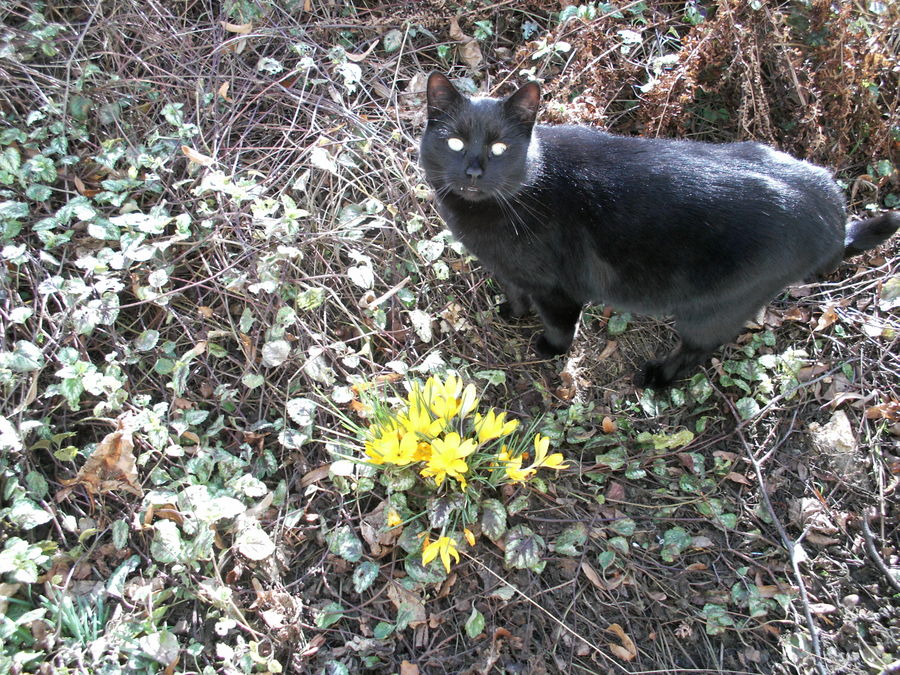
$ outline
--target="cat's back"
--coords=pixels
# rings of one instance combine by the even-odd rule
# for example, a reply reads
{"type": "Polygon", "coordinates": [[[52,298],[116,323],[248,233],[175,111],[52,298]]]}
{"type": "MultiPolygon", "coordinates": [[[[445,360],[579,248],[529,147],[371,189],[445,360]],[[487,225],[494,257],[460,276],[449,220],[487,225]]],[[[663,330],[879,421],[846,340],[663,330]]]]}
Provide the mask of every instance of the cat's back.
{"type": "Polygon", "coordinates": [[[573,125],[537,125],[534,135],[540,146],[545,177],[552,182],[568,184],[575,189],[585,189],[595,194],[606,192],[612,202],[617,195],[639,196],[642,191],[653,191],[645,196],[661,198],[670,204],[688,202],[712,204],[721,199],[734,200],[736,196],[755,203],[782,207],[785,211],[797,208],[810,209],[836,227],[844,225],[845,204],[842,192],[827,170],[757,142],[711,143],[686,140],[619,136],[589,126],[573,125]]]}

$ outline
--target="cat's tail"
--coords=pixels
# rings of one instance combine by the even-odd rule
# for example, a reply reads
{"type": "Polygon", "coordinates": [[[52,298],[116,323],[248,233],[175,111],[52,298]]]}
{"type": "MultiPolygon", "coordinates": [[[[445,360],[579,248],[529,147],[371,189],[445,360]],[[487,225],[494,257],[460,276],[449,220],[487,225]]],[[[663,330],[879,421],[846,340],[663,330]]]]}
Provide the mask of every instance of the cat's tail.
{"type": "Polygon", "coordinates": [[[877,246],[892,236],[900,227],[900,212],[887,212],[877,216],[848,224],[846,228],[844,258],[850,257],[877,246]]]}

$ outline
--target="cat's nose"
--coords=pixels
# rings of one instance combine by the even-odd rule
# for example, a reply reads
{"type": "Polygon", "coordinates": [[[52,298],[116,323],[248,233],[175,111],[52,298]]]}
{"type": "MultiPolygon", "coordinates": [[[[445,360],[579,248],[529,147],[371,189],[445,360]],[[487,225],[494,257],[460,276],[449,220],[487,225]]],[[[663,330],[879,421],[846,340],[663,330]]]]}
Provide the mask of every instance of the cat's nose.
{"type": "Polygon", "coordinates": [[[466,173],[473,181],[476,180],[482,176],[483,172],[482,168],[476,165],[472,165],[466,169],[466,173]]]}

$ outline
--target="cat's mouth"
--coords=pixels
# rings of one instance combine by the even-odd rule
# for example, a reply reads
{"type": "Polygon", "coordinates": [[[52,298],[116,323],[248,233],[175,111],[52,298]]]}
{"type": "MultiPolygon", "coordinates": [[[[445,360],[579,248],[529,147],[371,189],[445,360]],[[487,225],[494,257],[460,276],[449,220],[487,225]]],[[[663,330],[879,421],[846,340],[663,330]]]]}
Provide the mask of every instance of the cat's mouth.
{"type": "Polygon", "coordinates": [[[476,201],[486,198],[487,194],[480,187],[473,185],[465,185],[458,188],[458,191],[464,199],[476,201]]]}

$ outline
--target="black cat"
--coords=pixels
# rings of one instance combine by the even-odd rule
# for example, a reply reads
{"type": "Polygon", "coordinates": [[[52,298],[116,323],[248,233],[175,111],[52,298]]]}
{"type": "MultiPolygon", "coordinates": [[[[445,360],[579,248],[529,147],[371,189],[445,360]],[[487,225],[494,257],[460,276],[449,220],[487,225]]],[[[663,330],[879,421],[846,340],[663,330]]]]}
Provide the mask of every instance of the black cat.
{"type": "Polygon", "coordinates": [[[831,272],[843,258],[881,244],[899,228],[900,213],[889,213],[847,225],[844,195],[826,170],[754,142],[723,144],[616,136],[588,127],[535,125],[541,94],[536,83],[528,83],[506,99],[469,98],[459,93],[444,75],[434,72],[427,82],[428,120],[420,146],[421,163],[448,228],[503,284],[508,299],[500,312],[510,316],[523,316],[533,304],[546,327],[536,347],[542,356],[561,354],[570,347],[582,306],[587,302],[607,303],[620,310],[673,316],[682,342],[664,358],[647,362],[637,380],[639,386],[665,387],[702,362],[715,348],[735,337],[747,319],[788,284],[813,274],[831,272]]]}

